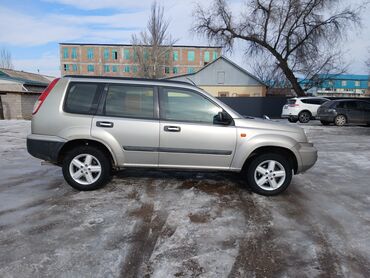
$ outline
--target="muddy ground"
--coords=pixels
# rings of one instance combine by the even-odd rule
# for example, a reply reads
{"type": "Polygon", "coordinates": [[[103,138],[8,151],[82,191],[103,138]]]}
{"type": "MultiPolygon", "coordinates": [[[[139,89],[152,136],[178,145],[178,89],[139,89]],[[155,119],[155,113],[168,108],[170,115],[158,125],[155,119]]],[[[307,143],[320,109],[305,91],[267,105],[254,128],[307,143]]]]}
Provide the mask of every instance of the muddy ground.
{"type": "Polygon", "coordinates": [[[60,168],[49,165],[40,165],[40,161],[28,155],[25,145],[25,138],[30,126],[28,121],[0,121],[0,277],[279,277],[370,277],[370,127],[323,127],[316,123],[303,126],[319,151],[319,161],[309,172],[294,177],[291,185],[285,193],[277,197],[267,198],[251,193],[237,175],[218,173],[169,172],[128,170],[118,173],[106,188],[93,192],[79,192],[72,189],[64,182],[60,168]]]}

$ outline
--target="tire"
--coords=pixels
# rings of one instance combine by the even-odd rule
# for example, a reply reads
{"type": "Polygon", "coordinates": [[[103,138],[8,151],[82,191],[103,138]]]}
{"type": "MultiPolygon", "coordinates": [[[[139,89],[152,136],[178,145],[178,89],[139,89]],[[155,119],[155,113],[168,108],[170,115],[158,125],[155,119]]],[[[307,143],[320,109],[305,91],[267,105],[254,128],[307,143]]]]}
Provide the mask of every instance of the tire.
{"type": "Polygon", "coordinates": [[[74,188],[81,191],[88,191],[100,188],[107,184],[111,176],[111,163],[109,157],[100,149],[90,146],[80,146],[82,147],[77,147],[68,152],[65,157],[62,165],[63,175],[68,184],[74,188]],[[75,173],[75,177],[71,176],[75,173]]]}
{"type": "Polygon", "coordinates": [[[320,120],[321,124],[325,126],[330,125],[330,122],[324,121],[321,120],[321,122],[320,120]]]}
{"type": "Polygon", "coordinates": [[[299,113],[298,118],[301,124],[302,123],[308,123],[310,121],[311,117],[311,113],[307,111],[303,111],[299,113]]]}
{"type": "Polygon", "coordinates": [[[247,168],[246,172],[246,176],[248,183],[251,188],[253,192],[266,196],[272,196],[277,195],[285,191],[289,185],[291,181],[292,177],[292,167],[287,159],[283,156],[278,154],[272,153],[268,153],[266,154],[258,155],[252,160],[247,168]],[[269,169],[273,164],[269,163],[274,162],[275,166],[273,169],[269,169]],[[262,183],[265,179],[266,182],[262,184],[257,183],[261,180],[262,183]],[[277,175],[282,175],[278,177],[277,175]]]}
{"type": "Polygon", "coordinates": [[[288,118],[288,121],[292,123],[296,123],[298,120],[299,119],[292,118],[288,118]]]}
{"type": "Polygon", "coordinates": [[[334,120],[335,125],[338,126],[343,126],[347,123],[347,119],[346,116],[339,114],[341,115],[337,115],[334,120]]]}

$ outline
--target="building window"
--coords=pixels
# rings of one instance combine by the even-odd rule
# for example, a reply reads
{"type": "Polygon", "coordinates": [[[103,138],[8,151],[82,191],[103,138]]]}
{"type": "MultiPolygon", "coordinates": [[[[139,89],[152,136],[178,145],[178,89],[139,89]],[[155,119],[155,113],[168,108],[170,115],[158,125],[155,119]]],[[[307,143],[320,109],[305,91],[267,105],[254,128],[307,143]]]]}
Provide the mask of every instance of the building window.
{"type": "Polygon", "coordinates": [[[110,66],[108,65],[104,65],[104,72],[110,72],[110,66]]]}
{"type": "Polygon", "coordinates": [[[88,65],[87,68],[88,72],[94,72],[94,65],[88,65]]]}
{"type": "Polygon", "coordinates": [[[88,48],[87,53],[87,58],[90,60],[94,59],[94,49],[92,48],[88,48]]]}
{"type": "Polygon", "coordinates": [[[347,81],[346,80],[342,80],[341,83],[342,86],[347,86],[347,81]]]}
{"type": "Polygon", "coordinates": [[[205,62],[209,62],[210,60],[210,52],[209,51],[205,51],[204,54],[204,60],[205,62]]]}
{"type": "Polygon", "coordinates": [[[193,51],[188,51],[188,61],[194,61],[195,59],[195,52],[193,51]]]}
{"type": "Polygon", "coordinates": [[[188,67],[187,69],[187,73],[190,74],[190,73],[194,73],[194,68],[192,67],[188,67]]]}
{"type": "Polygon", "coordinates": [[[129,65],[125,65],[124,68],[124,72],[129,73],[130,71],[130,66],[129,65]]]}
{"type": "Polygon", "coordinates": [[[149,58],[149,53],[147,49],[145,49],[144,52],[144,60],[148,60],[149,58]]]}
{"type": "Polygon", "coordinates": [[[69,65],[68,64],[64,64],[64,71],[69,71],[69,65]]]}
{"type": "Polygon", "coordinates": [[[173,54],[173,61],[178,61],[178,51],[174,51],[173,54]]]}
{"type": "Polygon", "coordinates": [[[229,92],[218,92],[218,97],[229,97],[229,92]]]}
{"type": "Polygon", "coordinates": [[[112,72],[118,72],[118,66],[117,65],[113,65],[112,68],[112,72]]]}
{"type": "Polygon", "coordinates": [[[362,84],[361,83],[360,81],[355,81],[355,86],[358,87],[362,84]]]}
{"type": "Polygon", "coordinates": [[[178,72],[178,68],[177,67],[173,67],[173,74],[177,74],[178,72]]]}
{"type": "Polygon", "coordinates": [[[124,49],[124,58],[125,60],[129,60],[130,58],[130,50],[128,49],[124,49]]]}
{"type": "Polygon", "coordinates": [[[169,67],[165,67],[165,74],[169,74],[170,72],[170,68],[169,67]]]}
{"type": "Polygon", "coordinates": [[[77,64],[73,64],[72,67],[73,72],[77,72],[78,66],[77,68],[77,64]]]}
{"type": "Polygon", "coordinates": [[[118,60],[118,54],[117,50],[112,50],[112,59],[114,60],[118,60]]]}
{"type": "Polygon", "coordinates": [[[68,48],[63,48],[63,58],[66,59],[68,58],[68,48]]]}
{"type": "Polygon", "coordinates": [[[135,74],[138,70],[137,66],[132,66],[132,70],[135,74]]]}
{"type": "Polygon", "coordinates": [[[71,55],[72,59],[77,59],[77,48],[72,48],[72,52],[71,55]]]}
{"type": "Polygon", "coordinates": [[[165,52],[165,61],[169,61],[170,57],[170,54],[168,50],[165,52]]]}
{"type": "Polygon", "coordinates": [[[216,60],[218,56],[217,52],[215,50],[213,53],[213,60],[216,60]]]}
{"type": "Polygon", "coordinates": [[[109,49],[105,48],[107,49],[104,49],[104,60],[108,60],[109,58],[109,49]]]}

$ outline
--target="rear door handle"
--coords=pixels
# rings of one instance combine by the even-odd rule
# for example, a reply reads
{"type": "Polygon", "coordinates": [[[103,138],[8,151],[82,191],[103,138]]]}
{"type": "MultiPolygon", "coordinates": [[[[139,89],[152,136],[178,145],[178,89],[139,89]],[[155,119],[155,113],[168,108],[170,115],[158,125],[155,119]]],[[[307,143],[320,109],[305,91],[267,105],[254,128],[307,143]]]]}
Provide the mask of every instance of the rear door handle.
{"type": "Polygon", "coordinates": [[[111,128],[114,126],[113,122],[101,121],[97,121],[96,124],[96,126],[100,127],[111,128]]]}
{"type": "Polygon", "coordinates": [[[164,131],[171,132],[179,132],[181,131],[181,127],[177,126],[164,126],[164,131]]]}

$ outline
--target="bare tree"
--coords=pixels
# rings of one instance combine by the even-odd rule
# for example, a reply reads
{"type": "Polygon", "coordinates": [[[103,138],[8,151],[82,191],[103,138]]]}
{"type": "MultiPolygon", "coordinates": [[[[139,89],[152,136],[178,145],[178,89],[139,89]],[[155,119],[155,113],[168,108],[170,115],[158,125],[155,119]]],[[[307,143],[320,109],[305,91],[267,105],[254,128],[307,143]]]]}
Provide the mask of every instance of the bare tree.
{"type": "Polygon", "coordinates": [[[342,53],[337,49],[350,27],[360,24],[359,9],[354,9],[350,6],[341,7],[342,1],[338,0],[249,0],[238,17],[234,16],[226,0],[215,0],[212,6],[206,9],[198,5],[195,12],[196,22],[194,28],[199,34],[205,34],[209,40],[220,43],[230,51],[236,38],[247,42],[246,53],[250,55],[267,54],[273,59],[289,81],[297,95],[302,96],[306,94],[297,80],[298,76],[309,79],[323,72],[333,72],[339,70],[343,71],[343,63],[340,58],[342,53]]]}
{"type": "Polygon", "coordinates": [[[172,47],[175,42],[168,33],[169,22],[164,17],[164,8],[153,1],[151,8],[151,14],[147,24],[147,30],[140,33],[140,36],[134,35],[132,37],[132,42],[134,50],[134,57],[139,65],[138,76],[145,78],[162,78],[165,74],[165,69],[170,67],[172,59],[171,60],[172,47]]]}
{"type": "Polygon", "coordinates": [[[11,69],[13,69],[12,58],[11,54],[9,50],[5,48],[1,48],[0,51],[0,68],[11,69]]]}

